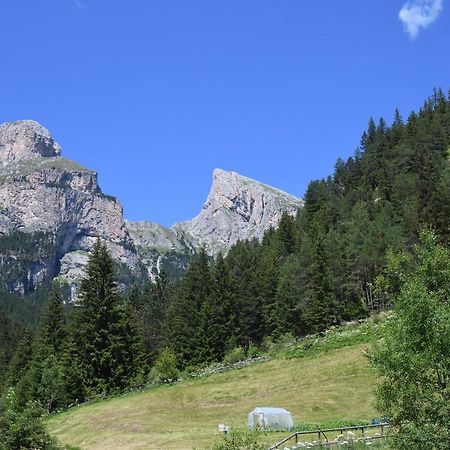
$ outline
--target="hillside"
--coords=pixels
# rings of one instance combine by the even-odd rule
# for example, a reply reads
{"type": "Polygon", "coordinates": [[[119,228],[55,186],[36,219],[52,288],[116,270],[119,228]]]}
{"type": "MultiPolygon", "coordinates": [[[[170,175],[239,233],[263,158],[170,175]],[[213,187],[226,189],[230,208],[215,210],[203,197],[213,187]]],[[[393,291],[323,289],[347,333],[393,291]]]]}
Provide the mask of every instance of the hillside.
{"type": "MultiPolygon", "coordinates": [[[[295,423],[326,423],[332,421],[361,421],[368,420],[377,415],[373,405],[373,388],[375,378],[363,353],[378,326],[370,322],[359,326],[351,325],[329,333],[324,337],[315,337],[278,347],[272,354],[273,360],[201,378],[192,379],[168,386],[162,386],[104,401],[95,402],[52,417],[48,424],[49,431],[62,442],[80,446],[82,450],[106,449],[174,449],[204,448],[217,437],[217,425],[223,422],[235,428],[246,427],[246,414],[256,406],[280,406],[292,411],[295,423]]],[[[274,442],[283,434],[271,433],[267,438],[269,442],[274,442]]]]}

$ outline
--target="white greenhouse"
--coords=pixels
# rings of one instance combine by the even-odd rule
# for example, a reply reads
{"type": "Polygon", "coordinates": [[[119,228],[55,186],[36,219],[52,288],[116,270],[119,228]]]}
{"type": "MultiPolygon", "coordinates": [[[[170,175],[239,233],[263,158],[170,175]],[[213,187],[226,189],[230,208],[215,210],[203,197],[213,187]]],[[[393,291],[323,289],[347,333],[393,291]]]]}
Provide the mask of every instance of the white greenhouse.
{"type": "Polygon", "coordinates": [[[266,407],[258,407],[248,414],[248,429],[289,429],[293,428],[293,420],[290,412],[282,408],[266,407]]]}

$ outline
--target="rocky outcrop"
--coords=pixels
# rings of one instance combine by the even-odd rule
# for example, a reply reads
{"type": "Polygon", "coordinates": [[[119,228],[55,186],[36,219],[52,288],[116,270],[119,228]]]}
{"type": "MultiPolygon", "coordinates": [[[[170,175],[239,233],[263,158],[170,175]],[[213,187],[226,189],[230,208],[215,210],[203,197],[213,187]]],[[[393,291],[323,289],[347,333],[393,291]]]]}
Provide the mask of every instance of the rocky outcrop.
{"type": "Polygon", "coordinates": [[[0,163],[5,165],[13,161],[17,161],[42,157],[50,157],[59,156],[61,152],[61,148],[53,139],[47,129],[35,121],[29,120],[22,120],[24,121],[11,122],[0,125],[0,163]]]}
{"type": "Polygon", "coordinates": [[[229,172],[219,169],[215,169],[213,175],[213,183],[206,202],[198,216],[191,220],[175,225],[173,229],[182,229],[196,241],[204,245],[211,254],[216,254],[220,251],[225,252],[239,240],[254,239],[261,240],[266,230],[272,227],[276,227],[283,213],[295,214],[299,208],[303,206],[303,201],[287,193],[233,172],[229,172]]]}
{"type": "Polygon", "coordinates": [[[170,275],[182,271],[200,246],[204,246],[210,255],[214,256],[220,252],[226,253],[238,240],[253,239],[262,239],[265,231],[271,227],[276,227],[283,213],[294,214],[303,206],[303,201],[282,191],[233,172],[216,169],[213,174],[213,183],[206,202],[198,216],[191,220],[179,223],[167,228],[148,222],[126,222],[137,250],[152,276],[162,269],[170,275]]]}
{"type": "Polygon", "coordinates": [[[163,269],[172,278],[181,276],[201,245],[213,256],[220,252],[225,252],[240,239],[261,239],[268,228],[276,226],[283,212],[294,214],[303,204],[302,200],[236,173],[218,169],[214,171],[212,187],[207,200],[199,215],[192,220],[179,223],[169,228],[150,222],[124,222],[121,204],[114,198],[103,194],[98,186],[96,173],[74,162],[61,157],[61,149],[44,127],[36,122],[27,120],[0,125],[0,287],[24,293],[30,290],[43,281],[58,276],[68,282],[74,297],[78,280],[83,276],[89,250],[98,237],[105,241],[119,266],[122,281],[144,275],[143,263],[152,279],[163,269]]]}
{"type": "Polygon", "coordinates": [[[154,279],[159,274],[163,271],[172,279],[177,278],[182,275],[195,256],[197,251],[201,244],[179,227],[167,228],[155,223],[145,221],[133,222],[127,221],[126,224],[133,241],[141,260],[147,269],[150,279],[154,279]]]}
{"type": "MultiPolygon", "coordinates": [[[[30,267],[37,264],[40,268],[37,276],[3,280],[9,287],[13,282],[15,291],[27,291],[44,279],[60,275],[74,286],[83,272],[82,268],[86,261],[86,255],[97,238],[105,240],[114,258],[137,274],[142,268],[125,224],[120,203],[114,198],[103,194],[98,186],[96,173],[60,156],[60,147],[51,137],[49,132],[36,122],[22,121],[0,126],[0,160],[3,165],[0,169],[0,231],[4,245],[10,245],[10,241],[28,236],[46,236],[47,245],[40,243],[41,247],[48,248],[47,254],[39,256],[38,261],[28,261],[30,267]],[[84,259],[79,255],[84,253],[84,259]]],[[[15,258],[14,252],[10,252],[10,260],[15,258]]],[[[0,246],[0,251],[5,257],[5,251],[0,246]]]]}

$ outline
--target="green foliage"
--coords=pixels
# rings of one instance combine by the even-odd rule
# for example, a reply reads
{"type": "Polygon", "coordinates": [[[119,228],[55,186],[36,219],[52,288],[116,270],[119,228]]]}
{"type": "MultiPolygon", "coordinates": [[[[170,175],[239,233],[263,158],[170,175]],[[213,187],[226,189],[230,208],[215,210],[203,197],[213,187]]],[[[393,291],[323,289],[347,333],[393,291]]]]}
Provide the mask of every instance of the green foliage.
{"type": "Polygon", "coordinates": [[[399,431],[393,437],[394,448],[423,448],[446,449],[450,440],[450,390],[449,386],[450,374],[450,249],[438,244],[436,235],[427,229],[421,233],[421,243],[414,248],[415,265],[399,264],[399,258],[392,255],[387,271],[397,283],[393,291],[399,290],[395,300],[394,314],[385,326],[382,343],[374,347],[370,356],[374,366],[382,377],[382,384],[378,391],[378,403],[380,410],[399,431]]]}
{"type": "Polygon", "coordinates": [[[164,333],[164,329],[166,321],[168,300],[171,287],[168,280],[163,272],[156,278],[154,283],[149,282],[141,290],[135,287],[129,294],[129,302],[131,305],[135,322],[139,330],[145,349],[150,361],[154,361],[159,351],[163,345],[164,333]]]}
{"type": "Polygon", "coordinates": [[[15,231],[7,235],[0,235],[0,253],[2,257],[0,260],[0,290],[14,291],[19,283],[23,285],[25,293],[30,292],[36,288],[30,279],[30,275],[33,271],[33,266],[35,266],[55,260],[57,247],[53,234],[43,232],[27,233],[19,231],[15,231]]]}
{"type": "Polygon", "coordinates": [[[41,419],[43,412],[36,403],[30,402],[22,409],[19,404],[14,390],[11,387],[5,394],[1,400],[0,407],[0,450],[19,450],[24,449],[47,450],[55,450],[58,448],[51,437],[47,433],[41,419]]]}
{"type": "MultiPolygon", "coordinates": [[[[447,281],[443,274],[430,288],[424,281],[429,274],[417,279],[416,263],[424,255],[418,251],[411,256],[411,249],[418,240],[420,225],[429,223],[436,229],[436,241],[448,244],[450,237],[449,201],[450,171],[448,152],[450,144],[450,103],[440,91],[436,91],[421,110],[404,121],[397,110],[392,126],[388,127],[383,119],[371,120],[353,157],[337,161],[333,175],[310,183],[305,195],[305,207],[294,217],[284,213],[277,229],[268,229],[262,241],[238,241],[227,254],[212,262],[204,250],[197,254],[167,255],[167,267],[173,269],[169,260],[173,258],[189,266],[182,279],[171,283],[163,274],[154,283],[135,288],[125,302],[116,289],[117,280],[130,284],[133,274],[124,267],[115,267],[106,247],[98,242],[94,247],[80,292],[81,298],[71,321],[57,288],[49,296],[50,286],[45,283],[36,290],[30,281],[30,269],[56,261],[57,242],[51,234],[16,232],[0,238],[0,290],[24,289],[24,296],[0,292],[0,376],[16,389],[17,402],[23,407],[32,398],[49,411],[85,400],[88,396],[107,395],[121,391],[143,379],[149,365],[156,364],[154,371],[167,371],[175,364],[164,348],[174,349],[177,367],[213,365],[223,360],[228,363],[243,359],[267,342],[279,356],[298,358],[327,350],[369,341],[376,324],[359,327],[346,326],[343,333],[337,331],[338,324],[366,317],[409,298],[423,308],[421,321],[428,315],[436,321],[426,326],[436,334],[425,336],[437,341],[439,333],[446,333],[445,306],[434,316],[433,307],[446,302],[441,290],[447,281]],[[19,321],[40,330],[33,341],[31,334],[23,336],[19,321]],[[407,277],[416,282],[406,288],[407,277]]],[[[416,364],[423,368],[426,355],[416,364]]]]}
{"type": "Polygon", "coordinates": [[[292,432],[309,431],[314,431],[320,429],[329,429],[351,427],[363,425],[369,425],[370,423],[369,421],[353,420],[354,421],[348,420],[347,421],[341,420],[336,420],[334,421],[330,421],[319,423],[321,424],[315,423],[296,423],[294,429],[293,427],[292,432]]]}
{"type": "Polygon", "coordinates": [[[45,281],[31,292],[27,292],[23,297],[20,293],[12,292],[6,292],[0,288],[0,311],[10,319],[19,325],[35,330],[40,326],[46,307],[51,289],[51,284],[45,281]]]}
{"type": "Polygon", "coordinates": [[[286,358],[299,358],[310,357],[315,355],[342,348],[365,343],[372,343],[381,337],[386,322],[390,316],[383,314],[384,315],[374,316],[362,323],[351,323],[330,329],[323,333],[309,336],[296,340],[288,335],[283,339],[269,345],[269,352],[272,356],[286,358]]]}
{"type": "Polygon", "coordinates": [[[320,333],[343,322],[361,319],[392,306],[394,292],[379,288],[384,282],[389,284],[391,276],[386,271],[389,252],[408,254],[418,239],[420,225],[427,223],[435,227],[440,241],[448,242],[450,231],[449,199],[450,173],[448,150],[450,143],[450,101],[438,89],[417,114],[413,113],[405,122],[397,109],[392,127],[382,119],[377,122],[371,119],[354,156],[345,161],[338,159],[333,176],[310,182],[305,195],[305,206],[294,218],[284,213],[277,229],[269,229],[261,242],[253,241],[237,242],[224,258],[220,257],[214,266],[204,256],[202,269],[198,260],[190,266],[184,277],[168,298],[168,319],[166,343],[177,350],[180,366],[220,361],[226,352],[235,347],[260,346],[268,337],[275,341],[288,332],[298,338],[315,333],[320,333]]]}
{"type": "Polygon", "coordinates": [[[95,395],[112,393],[122,390],[131,384],[139,374],[140,359],[142,355],[137,333],[131,318],[131,312],[128,306],[120,299],[116,289],[114,278],[114,263],[105,245],[98,240],[94,246],[86,270],[86,276],[82,281],[80,287],[80,302],[74,325],[75,337],[79,350],[79,359],[86,376],[85,381],[90,393],[95,395]]]}
{"type": "Polygon", "coordinates": [[[267,450],[267,445],[261,443],[261,434],[257,431],[253,431],[231,430],[231,432],[223,435],[212,447],[208,447],[208,450],[267,450]]]}
{"type": "Polygon", "coordinates": [[[211,294],[211,275],[208,257],[203,249],[196,260],[192,263],[178,287],[174,298],[169,306],[167,330],[169,343],[176,353],[178,362],[182,368],[188,363],[197,364],[209,358],[209,353],[214,349],[201,346],[207,330],[204,323],[211,319],[207,316],[212,313],[208,304],[211,294]]]}
{"type": "Polygon", "coordinates": [[[9,318],[0,312],[0,394],[5,386],[10,368],[10,364],[19,342],[24,332],[23,327],[21,324],[9,319],[9,318]]]}
{"type": "Polygon", "coordinates": [[[223,362],[228,365],[234,364],[238,362],[242,361],[246,359],[246,354],[245,350],[241,347],[236,347],[234,348],[229,350],[225,355],[223,362]]]}
{"type": "Polygon", "coordinates": [[[9,368],[8,377],[8,385],[13,386],[17,384],[20,380],[24,373],[28,370],[30,366],[32,361],[31,356],[33,352],[32,345],[33,340],[30,332],[26,332],[22,339],[19,343],[9,368]]]}
{"type": "Polygon", "coordinates": [[[177,367],[177,361],[175,353],[169,348],[164,348],[161,352],[156,360],[151,372],[151,379],[164,383],[170,383],[178,380],[180,373],[177,367]]]}
{"type": "Polygon", "coordinates": [[[54,283],[50,298],[41,328],[41,336],[43,343],[51,348],[56,354],[60,351],[63,345],[66,336],[64,307],[62,295],[58,284],[54,283]]]}

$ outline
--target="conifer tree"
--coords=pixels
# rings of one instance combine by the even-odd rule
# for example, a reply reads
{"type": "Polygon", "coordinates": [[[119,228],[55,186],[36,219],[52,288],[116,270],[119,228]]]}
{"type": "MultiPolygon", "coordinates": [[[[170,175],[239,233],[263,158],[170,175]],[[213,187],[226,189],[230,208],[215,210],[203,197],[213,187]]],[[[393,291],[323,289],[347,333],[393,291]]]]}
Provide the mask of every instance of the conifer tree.
{"type": "Polygon", "coordinates": [[[51,293],[50,298],[41,328],[41,338],[43,343],[51,348],[54,353],[57,354],[61,351],[66,335],[65,327],[66,323],[64,313],[64,306],[61,291],[58,283],[54,283],[51,293]]]}
{"type": "Polygon", "coordinates": [[[176,354],[179,366],[184,366],[188,363],[195,364],[202,362],[202,358],[205,353],[201,327],[200,314],[203,305],[207,302],[211,292],[211,277],[208,256],[204,248],[201,250],[195,261],[190,265],[178,288],[174,294],[174,298],[168,310],[168,342],[170,346],[176,354]]]}
{"type": "Polygon", "coordinates": [[[130,311],[119,298],[114,279],[114,263],[105,244],[97,240],[93,247],[86,270],[86,275],[80,286],[80,302],[75,323],[81,363],[85,370],[87,387],[93,394],[103,394],[122,390],[129,385],[137,374],[140,354],[139,349],[139,343],[131,319],[130,311]]]}
{"type": "Polygon", "coordinates": [[[137,288],[133,289],[129,297],[129,301],[132,307],[133,312],[136,324],[141,335],[145,351],[150,363],[154,362],[163,345],[164,331],[165,328],[170,289],[169,282],[164,272],[162,272],[156,278],[154,282],[148,282],[141,290],[137,288]]]}
{"type": "Polygon", "coordinates": [[[30,367],[32,359],[31,358],[33,351],[32,345],[33,343],[33,338],[31,333],[27,330],[19,343],[16,351],[11,362],[8,374],[8,386],[15,386],[19,382],[23,375],[30,367]]]}
{"type": "Polygon", "coordinates": [[[226,260],[220,252],[216,259],[212,274],[213,282],[211,295],[215,306],[221,316],[220,327],[220,332],[221,336],[217,351],[219,361],[223,358],[225,351],[233,349],[237,346],[238,325],[238,313],[234,295],[232,289],[230,275],[230,271],[226,260]]]}
{"type": "Polygon", "coordinates": [[[336,312],[330,280],[330,275],[327,249],[326,244],[326,230],[324,229],[325,217],[325,211],[323,210],[315,217],[312,229],[312,235],[314,238],[311,246],[310,263],[308,273],[308,281],[306,293],[307,299],[307,308],[305,312],[305,318],[307,325],[312,332],[317,332],[327,329],[336,319],[336,312]]]}

